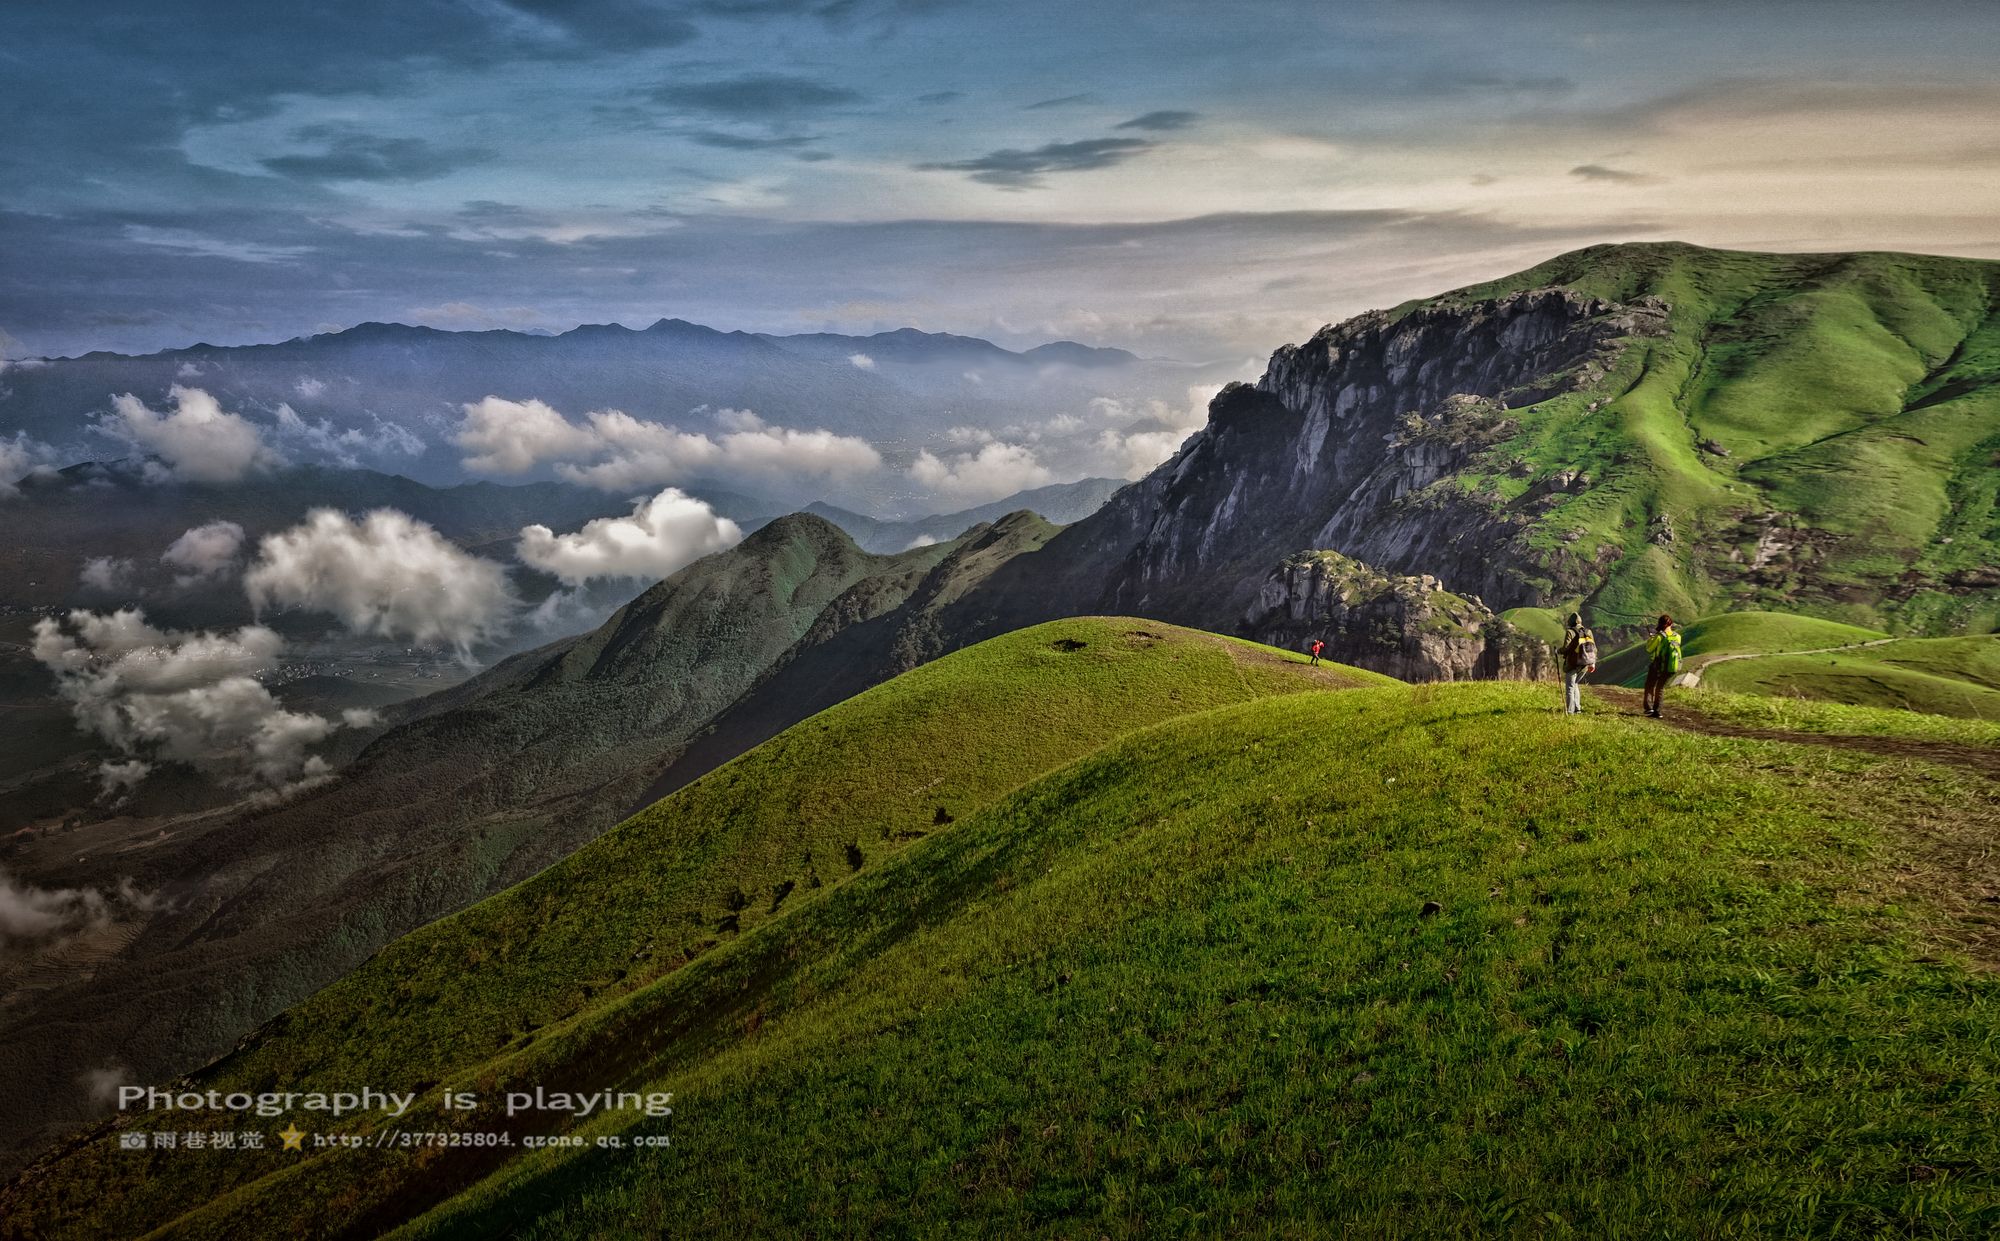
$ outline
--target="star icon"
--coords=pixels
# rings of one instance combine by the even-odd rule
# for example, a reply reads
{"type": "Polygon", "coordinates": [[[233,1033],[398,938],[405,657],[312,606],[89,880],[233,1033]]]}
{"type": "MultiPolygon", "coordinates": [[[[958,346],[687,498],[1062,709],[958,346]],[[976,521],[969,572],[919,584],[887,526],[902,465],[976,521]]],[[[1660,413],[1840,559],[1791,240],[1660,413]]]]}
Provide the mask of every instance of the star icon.
{"type": "Polygon", "coordinates": [[[302,1141],[306,1134],[298,1129],[294,1123],[276,1135],[282,1139],[284,1150],[297,1150],[302,1151],[302,1141]]]}

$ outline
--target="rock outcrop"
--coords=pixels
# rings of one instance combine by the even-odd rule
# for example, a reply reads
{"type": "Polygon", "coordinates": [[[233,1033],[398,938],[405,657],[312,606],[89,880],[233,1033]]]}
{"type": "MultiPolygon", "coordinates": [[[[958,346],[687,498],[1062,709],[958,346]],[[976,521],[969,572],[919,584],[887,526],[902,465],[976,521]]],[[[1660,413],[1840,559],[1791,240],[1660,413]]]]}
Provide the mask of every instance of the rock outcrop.
{"type": "Polygon", "coordinates": [[[1301,547],[1331,547],[1392,572],[1437,574],[1505,606],[1543,603],[1552,593],[1571,593],[1560,564],[1569,564],[1580,584],[1595,567],[1589,549],[1551,553],[1529,547],[1524,535],[1549,505],[1552,486],[1567,494],[1584,483],[1573,475],[1508,500],[1458,486],[1460,472],[1518,429],[1510,411],[1599,384],[1629,341],[1666,332],[1668,307],[1654,297],[1620,303],[1553,286],[1485,300],[1444,300],[1402,310],[1371,312],[1323,329],[1307,342],[1278,349],[1257,385],[1231,385],[1214,399],[1207,424],[1167,463],[1058,540],[1069,559],[1090,567],[1071,582],[1075,610],[1128,611],[1210,626],[1243,613],[1271,564],[1301,547]]]}
{"type": "Polygon", "coordinates": [[[1315,639],[1327,643],[1323,656],[1415,682],[1479,679],[1538,679],[1553,675],[1554,656],[1547,644],[1500,619],[1481,600],[1450,593],[1432,575],[1389,575],[1335,551],[1312,551],[1290,557],[1265,578],[1239,629],[1244,635],[1267,644],[1303,650],[1315,639]]]}

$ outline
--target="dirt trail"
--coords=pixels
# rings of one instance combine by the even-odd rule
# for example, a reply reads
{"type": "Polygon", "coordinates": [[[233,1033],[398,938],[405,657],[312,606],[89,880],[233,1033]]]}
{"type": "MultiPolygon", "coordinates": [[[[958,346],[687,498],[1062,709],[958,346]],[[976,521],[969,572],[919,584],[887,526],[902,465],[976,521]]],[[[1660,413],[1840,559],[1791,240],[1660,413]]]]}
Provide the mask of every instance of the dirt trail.
{"type": "MultiPolygon", "coordinates": [[[[1711,735],[1786,742],[1862,751],[1886,756],[1915,758],[1968,768],[1986,778],[2000,783],[2000,749],[1948,742],[1901,737],[1824,734],[1743,726],[1715,719],[1690,706],[1670,700],[1663,723],[1691,731],[1711,735]]],[[[1640,691],[1620,687],[1590,686],[1591,693],[1636,715],[1640,713],[1640,691]]]]}
{"type": "Polygon", "coordinates": [[[1900,640],[1892,637],[1862,642],[1807,650],[1771,652],[1751,652],[1702,657],[1702,661],[1697,667],[1691,661],[1686,671],[1673,682],[1676,686],[1691,688],[1699,686],[1703,675],[1710,666],[1724,662],[1780,656],[1799,656],[1823,654],[1885,645],[1900,640]]]}

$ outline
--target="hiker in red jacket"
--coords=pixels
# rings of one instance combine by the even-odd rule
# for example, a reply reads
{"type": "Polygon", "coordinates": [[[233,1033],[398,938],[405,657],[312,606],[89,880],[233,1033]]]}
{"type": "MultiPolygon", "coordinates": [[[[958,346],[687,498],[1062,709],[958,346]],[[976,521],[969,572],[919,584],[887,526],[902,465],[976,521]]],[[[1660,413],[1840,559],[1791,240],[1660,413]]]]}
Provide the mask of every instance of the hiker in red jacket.
{"type": "Polygon", "coordinates": [[[1320,657],[1324,644],[1322,640],[1315,640],[1310,644],[1311,662],[1311,666],[1317,666],[1320,661],[1320,657]]]}

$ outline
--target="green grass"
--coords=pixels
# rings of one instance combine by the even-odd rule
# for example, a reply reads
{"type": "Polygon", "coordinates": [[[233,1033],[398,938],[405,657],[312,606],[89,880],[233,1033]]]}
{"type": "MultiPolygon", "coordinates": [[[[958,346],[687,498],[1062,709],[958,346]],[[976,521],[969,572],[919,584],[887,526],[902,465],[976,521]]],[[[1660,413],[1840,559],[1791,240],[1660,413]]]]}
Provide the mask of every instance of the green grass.
{"type": "MultiPolygon", "coordinates": [[[[1716,615],[1681,624],[1685,665],[1706,667],[1715,656],[1805,651],[1852,645],[1888,637],[1885,633],[1810,617],[1773,612],[1736,612],[1716,615]]],[[[1647,658],[1642,643],[1636,643],[1601,658],[1597,682],[1639,687],[1644,682],[1647,658]]]]}
{"type": "Polygon", "coordinates": [[[1694,707],[1699,713],[1722,722],[1755,728],[1819,735],[1871,736],[2000,748],[2000,721],[1915,712],[1897,707],[1857,706],[1830,701],[1761,694],[1728,693],[1706,688],[1671,691],[1674,701],[1694,707]]]}
{"type": "Polygon", "coordinates": [[[1719,663],[1705,670],[1702,684],[1719,690],[1802,698],[2000,722],[2000,637],[1986,636],[1964,638],[1908,639],[1860,649],[1813,655],[1784,655],[1719,663]]]}
{"type": "MultiPolygon", "coordinates": [[[[1607,711],[1561,718],[1546,686],[1463,685],[1266,696],[1298,677],[1275,656],[1186,637],[1182,661],[1216,658],[1212,709],[1124,711],[1114,694],[1167,645],[1121,649],[1128,622],[1074,622],[953,656],[817,719],[869,707],[876,727],[940,727],[1030,749],[1040,729],[1071,738],[985,784],[953,821],[752,923],[679,969],[603,993],[502,1049],[468,1048],[454,1088],[671,1089],[672,1119],[581,1123],[589,1141],[666,1133],[667,1149],[550,1151],[485,1161],[454,1152],[329,1151],[299,1156],[128,1155],[101,1137],[9,1210],[27,1228],[66,1204],[79,1232],[130,1232],[202,1203],[176,1236],[376,1231],[446,1195],[408,1236],[897,1235],[1132,1236],[1290,1233],[1609,1235],[1662,1219],[1691,1235],[1983,1234],[2000,1225],[2000,984],[1941,945],[1920,883],[1921,842],[1991,824],[1994,789],[1963,771],[1816,747],[1699,736],[1607,711]],[[1127,662],[1124,678],[1072,670],[1095,655],[1127,662]],[[1125,718],[1092,732],[1100,709],[1125,718]]],[[[810,720],[740,761],[735,787],[724,768],[676,796],[688,817],[620,828],[589,870],[558,871],[406,939],[216,1073],[219,1079],[287,1085],[397,1067],[373,1040],[414,1056],[469,1033],[440,967],[542,1004],[507,953],[465,958],[488,925],[557,972],[602,921],[628,956],[670,928],[677,874],[716,865],[673,853],[747,813],[779,826],[824,815],[893,827],[938,799],[864,770],[839,794],[810,720]]],[[[426,1105],[404,1127],[497,1129],[426,1105]]],[[[925,745],[927,779],[952,767],[951,746],[925,745]]],[[[1908,736],[1959,722],[1899,716],[1908,736]]]]}
{"type": "Polygon", "coordinates": [[[2000,437],[2000,264],[1907,254],[1754,254],[1668,243],[1589,247],[1497,281],[1456,291],[1428,302],[1465,303],[1557,284],[1622,303],[1653,296],[1668,306],[1666,332],[1635,337],[1609,368],[1576,391],[1509,409],[1517,433],[1465,469],[1464,490],[1494,479],[1509,498],[1560,472],[1582,473],[1591,486],[1526,510],[1541,564],[1522,566],[1523,580],[1547,582],[1542,598],[1584,597],[1599,633],[1636,630],[1649,614],[1780,608],[1907,633],[1990,632],[2000,623],[1992,593],[1949,584],[1954,572],[2000,563],[1999,477],[1993,468],[2000,437]],[[1652,538],[1661,518],[1675,531],[1670,543],[1652,538]],[[1758,553],[1759,533],[1775,529],[1775,544],[1758,553]]]}
{"type": "MultiPolygon", "coordinates": [[[[1267,1230],[1602,1235],[1666,1217],[1690,1233],[1979,1232],[1998,1223],[1994,982],[1928,956],[1887,892],[1863,893],[1884,819],[1857,760],[1692,737],[1617,720],[1560,721],[1520,688],[1456,687],[1262,703],[1165,725],[1047,780],[788,921],[657,1001],[663,1011],[711,1005],[785,960],[801,963],[716,1017],[728,1037],[662,1060],[654,1083],[677,1093],[670,1151],[533,1157],[407,1231],[413,1236],[641,1236],[649,1230],[1009,1235],[1206,1235],[1267,1230]]],[[[1950,776],[1915,809],[1945,814],[1950,776]]]]}
{"type": "Polygon", "coordinates": [[[1564,633],[1563,612],[1550,608],[1518,607],[1501,611],[1499,617],[1525,632],[1553,646],[1557,646],[1562,642],[1564,633]]]}

